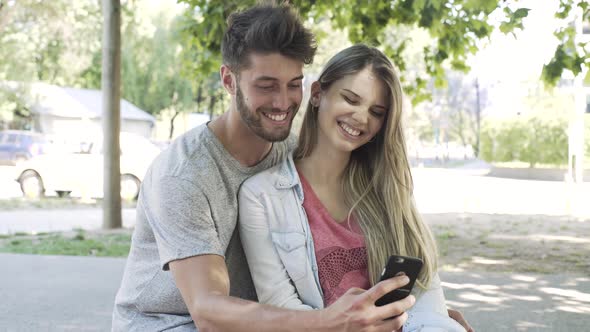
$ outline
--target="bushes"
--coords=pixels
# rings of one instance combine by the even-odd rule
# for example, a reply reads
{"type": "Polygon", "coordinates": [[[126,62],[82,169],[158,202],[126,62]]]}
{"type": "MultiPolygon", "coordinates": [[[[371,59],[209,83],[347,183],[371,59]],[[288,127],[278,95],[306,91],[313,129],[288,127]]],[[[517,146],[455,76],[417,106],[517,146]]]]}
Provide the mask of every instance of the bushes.
{"type": "Polygon", "coordinates": [[[518,119],[502,121],[485,121],[481,133],[481,157],[488,162],[501,162],[520,161],[529,163],[531,168],[538,164],[545,164],[562,165],[568,163],[568,149],[567,122],[565,118],[551,119],[536,117],[518,118],[518,119]]]}

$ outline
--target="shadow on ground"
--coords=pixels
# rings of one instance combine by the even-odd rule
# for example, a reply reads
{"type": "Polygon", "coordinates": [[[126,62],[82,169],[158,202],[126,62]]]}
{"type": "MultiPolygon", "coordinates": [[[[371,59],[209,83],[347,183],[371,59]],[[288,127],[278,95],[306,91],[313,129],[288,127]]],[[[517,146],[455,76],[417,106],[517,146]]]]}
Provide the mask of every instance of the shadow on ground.
{"type": "Polygon", "coordinates": [[[563,274],[551,275],[511,274],[487,272],[474,272],[455,270],[440,273],[449,307],[461,310],[477,332],[496,331],[587,331],[590,324],[590,277],[563,274]]]}
{"type": "Polygon", "coordinates": [[[424,218],[431,228],[437,240],[441,258],[441,267],[459,268],[465,271],[478,270],[488,271],[549,273],[576,273],[590,276],[590,219],[578,219],[566,216],[520,215],[442,213],[444,214],[425,214],[424,218]]]}

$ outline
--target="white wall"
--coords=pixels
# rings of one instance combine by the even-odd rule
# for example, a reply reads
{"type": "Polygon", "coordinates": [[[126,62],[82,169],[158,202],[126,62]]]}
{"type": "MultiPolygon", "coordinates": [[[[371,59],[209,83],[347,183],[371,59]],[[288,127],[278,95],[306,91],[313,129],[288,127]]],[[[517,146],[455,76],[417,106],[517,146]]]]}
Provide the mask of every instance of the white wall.
{"type": "MultiPolygon", "coordinates": [[[[102,132],[102,126],[101,119],[81,119],[59,117],[47,114],[43,114],[36,117],[35,129],[43,133],[51,135],[68,136],[72,138],[78,137],[82,139],[86,137],[100,135],[102,132]]],[[[123,120],[121,124],[121,132],[127,132],[134,133],[147,138],[151,138],[152,134],[152,123],[148,121],[134,120],[123,120]]]]}

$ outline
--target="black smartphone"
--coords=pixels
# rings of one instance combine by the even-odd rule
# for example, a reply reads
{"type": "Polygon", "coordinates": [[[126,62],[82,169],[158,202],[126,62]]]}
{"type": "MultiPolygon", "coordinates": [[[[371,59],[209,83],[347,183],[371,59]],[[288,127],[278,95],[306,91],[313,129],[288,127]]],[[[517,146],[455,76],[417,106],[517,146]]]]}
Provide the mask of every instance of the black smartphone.
{"type": "Polygon", "coordinates": [[[403,274],[407,275],[410,280],[408,284],[391,292],[386,294],[375,302],[375,306],[381,306],[401,300],[410,295],[410,293],[421,270],[424,262],[419,258],[394,255],[391,255],[383,271],[380,279],[381,281],[395,277],[403,274]]]}

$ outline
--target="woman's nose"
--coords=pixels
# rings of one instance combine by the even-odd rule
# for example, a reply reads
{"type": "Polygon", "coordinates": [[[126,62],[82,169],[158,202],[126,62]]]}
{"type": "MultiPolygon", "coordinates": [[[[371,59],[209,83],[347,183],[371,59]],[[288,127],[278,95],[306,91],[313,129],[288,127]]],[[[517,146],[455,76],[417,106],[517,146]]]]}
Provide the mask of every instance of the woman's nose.
{"type": "Polygon", "coordinates": [[[361,109],[357,110],[352,114],[353,121],[354,120],[360,124],[362,125],[366,125],[368,122],[368,117],[369,113],[368,110],[359,110],[361,109]]]}

